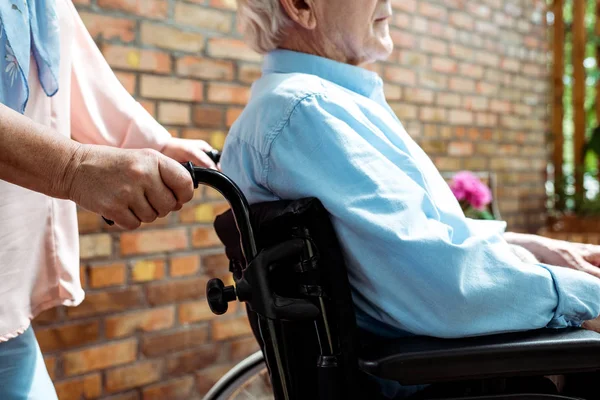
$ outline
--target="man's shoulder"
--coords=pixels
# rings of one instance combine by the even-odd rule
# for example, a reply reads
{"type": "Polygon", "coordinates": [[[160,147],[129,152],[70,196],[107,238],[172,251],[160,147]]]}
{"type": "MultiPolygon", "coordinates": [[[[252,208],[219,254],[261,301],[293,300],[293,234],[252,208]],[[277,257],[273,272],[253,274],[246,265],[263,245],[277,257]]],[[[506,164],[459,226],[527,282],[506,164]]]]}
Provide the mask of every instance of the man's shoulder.
{"type": "Polygon", "coordinates": [[[309,99],[318,99],[326,96],[335,97],[340,97],[337,92],[341,89],[332,83],[317,76],[299,73],[285,74],[271,73],[263,77],[254,83],[250,99],[243,112],[233,126],[229,134],[233,138],[248,143],[261,152],[266,151],[275,137],[286,127],[295,110],[304,106],[308,112],[314,111],[317,118],[318,111],[313,105],[309,105],[309,99]]]}

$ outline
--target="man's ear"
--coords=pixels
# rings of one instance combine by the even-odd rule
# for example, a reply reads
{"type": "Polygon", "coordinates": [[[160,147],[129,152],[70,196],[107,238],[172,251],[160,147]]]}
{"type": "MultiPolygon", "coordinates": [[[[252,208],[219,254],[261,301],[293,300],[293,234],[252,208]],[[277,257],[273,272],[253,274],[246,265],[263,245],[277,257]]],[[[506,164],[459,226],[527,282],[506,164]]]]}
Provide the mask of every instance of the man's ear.
{"type": "Polygon", "coordinates": [[[284,9],[290,19],[306,29],[311,30],[315,29],[317,24],[315,13],[315,4],[314,0],[279,0],[281,5],[284,9]]]}

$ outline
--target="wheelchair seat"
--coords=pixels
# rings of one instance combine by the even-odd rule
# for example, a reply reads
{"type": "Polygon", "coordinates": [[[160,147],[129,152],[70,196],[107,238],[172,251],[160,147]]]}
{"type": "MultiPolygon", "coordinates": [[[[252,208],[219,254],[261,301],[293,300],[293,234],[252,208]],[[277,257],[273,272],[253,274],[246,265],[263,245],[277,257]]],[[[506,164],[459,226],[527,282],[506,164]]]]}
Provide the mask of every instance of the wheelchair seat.
{"type": "MultiPolygon", "coordinates": [[[[260,290],[274,292],[274,308],[288,304],[286,299],[304,299],[320,312],[308,316],[301,313],[262,315],[265,304],[253,305],[254,298],[248,295],[247,310],[254,334],[263,351],[277,400],[322,399],[377,399],[378,389],[372,377],[394,380],[404,385],[429,384],[527,376],[540,376],[600,370],[600,334],[576,328],[560,330],[547,329],[458,339],[444,339],[416,336],[385,340],[357,330],[350,289],[342,253],[327,212],[317,199],[302,199],[293,201],[279,201],[254,205],[249,210],[258,249],[263,251],[291,240],[303,240],[308,249],[300,259],[285,257],[259,266],[267,271],[268,279],[260,282],[268,287],[260,290]],[[266,322],[276,327],[276,340],[270,337],[266,322]]],[[[215,228],[230,261],[230,268],[239,287],[251,284],[243,280],[244,273],[254,260],[245,260],[233,214],[229,211],[217,217],[215,228]]],[[[572,399],[549,393],[523,393],[498,396],[492,395],[475,397],[464,396],[460,399],[572,399]]]]}
{"type": "Polygon", "coordinates": [[[360,354],[359,365],[362,370],[374,376],[395,380],[406,385],[464,380],[483,379],[493,377],[533,376],[562,374],[597,370],[600,366],[600,335],[594,332],[576,328],[548,329],[457,339],[440,339],[431,337],[417,336],[391,340],[367,340],[370,344],[363,348],[360,354]]]}

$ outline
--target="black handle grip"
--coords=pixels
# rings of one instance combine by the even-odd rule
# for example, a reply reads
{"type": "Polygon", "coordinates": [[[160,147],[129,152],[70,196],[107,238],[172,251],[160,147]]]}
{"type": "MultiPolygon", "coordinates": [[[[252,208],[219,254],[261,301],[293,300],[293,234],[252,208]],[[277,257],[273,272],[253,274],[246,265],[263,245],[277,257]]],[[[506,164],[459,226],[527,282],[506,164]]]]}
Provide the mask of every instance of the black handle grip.
{"type": "MultiPolygon", "coordinates": [[[[221,152],[217,150],[213,149],[205,152],[214,163],[217,164],[220,162],[221,156],[221,152]]],[[[194,176],[193,164],[191,162],[183,163],[182,164],[191,175],[193,179],[194,183],[194,188],[198,188],[198,184],[194,176]]],[[[114,225],[114,221],[108,219],[103,216],[103,220],[105,221],[107,225],[112,226],[114,225]]]]}

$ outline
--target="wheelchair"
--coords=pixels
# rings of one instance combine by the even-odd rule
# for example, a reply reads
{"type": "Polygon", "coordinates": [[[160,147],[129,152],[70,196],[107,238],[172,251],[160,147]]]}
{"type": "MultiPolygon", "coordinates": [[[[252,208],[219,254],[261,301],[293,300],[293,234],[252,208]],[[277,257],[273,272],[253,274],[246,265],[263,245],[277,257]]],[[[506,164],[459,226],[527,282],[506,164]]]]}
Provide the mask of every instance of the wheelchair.
{"type": "Polygon", "coordinates": [[[317,199],[282,200],[250,206],[237,185],[224,174],[187,163],[185,167],[193,178],[195,187],[207,185],[219,191],[232,208],[216,218],[214,226],[226,252],[235,284],[227,287],[219,278],[210,280],[206,287],[207,300],[212,311],[218,315],[225,314],[231,301],[244,301],[252,330],[261,350],[239,364],[219,381],[206,396],[206,400],[244,399],[309,400],[384,399],[379,386],[380,379],[397,382],[405,386],[422,385],[423,389],[409,398],[419,399],[538,400],[600,398],[600,394],[559,395],[553,385],[543,376],[562,375],[587,378],[584,382],[593,382],[600,367],[600,334],[577,328],[555,330],[548,329],[457,339],[443,339],[420,336],[386,339],[373,336],[357,327],[344,259],[327,212],[317,199]]]}

